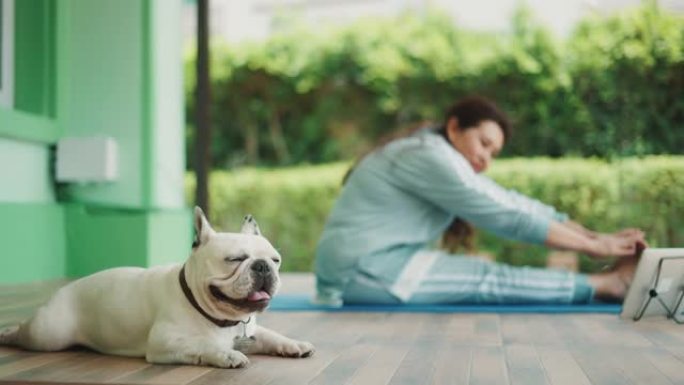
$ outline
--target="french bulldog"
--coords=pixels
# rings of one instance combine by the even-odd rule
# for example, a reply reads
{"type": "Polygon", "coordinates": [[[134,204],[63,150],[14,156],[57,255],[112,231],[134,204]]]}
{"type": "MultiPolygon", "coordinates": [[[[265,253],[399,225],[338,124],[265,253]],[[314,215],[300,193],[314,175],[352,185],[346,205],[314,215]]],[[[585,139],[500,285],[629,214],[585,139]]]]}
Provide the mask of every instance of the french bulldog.
{"type": "Polygon", "coordinates": [[[281,264],[281,256],[261,233],[255,220],[250,216],[246,216],[240,233],[223,233],[214,231],[200,208],[196,207],[193,214],[196,236],[190,256],[184,264],[146,268],[127,267],[108,269],[74,281],[59,289],[47,304],[38,309],[35,315],[24,323],[0,330],[0,344],[40,351],[57,351],[76,345],[86,346],[101,353],[144,358],[150,363],[207,365],[223,368],[243,367],[249,362],[246,354],[263,354],[290,357],[308,357],[315,351],[312,344],[291,339],[256,324],[256,314],[264,310],[280,285],[278,270],[281,264]]]}

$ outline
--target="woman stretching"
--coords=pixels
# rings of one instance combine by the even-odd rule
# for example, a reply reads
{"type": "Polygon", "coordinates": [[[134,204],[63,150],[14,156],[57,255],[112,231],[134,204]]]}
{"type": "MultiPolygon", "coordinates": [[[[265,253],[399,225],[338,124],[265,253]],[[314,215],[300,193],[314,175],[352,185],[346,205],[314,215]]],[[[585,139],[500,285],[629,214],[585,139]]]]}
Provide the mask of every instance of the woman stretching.
{"type": "Polygon", "coordinates": [[[505,115],[489,100],[477,96],[461,100],[448,110],[443,126],[423,128],[407,136],[390,141],[362,158],[347,175],[342,191],[328,219],[317,248],[315,265],[318,302],[336,306],[346,303],[375,303],[386,304],[409,303],[434,304],[446,303],[495,304],[528,303],[585,303],[594,300],[622,300],[635,270],[637,247],[645,246],[644,233],[637,229],[627,229],[611,234],[596,233],[585,228],[550,206],[502,187],[481,174],[492,162],[510,136],[510,124],[505,115]],[[510,266],[434,249],[430,247],[442,233],[462,230],[470,224],[506,238],[585,253],[594,258],[620,257],[610,270],[597,274],[586,275],[557,270],[510,266]]]}

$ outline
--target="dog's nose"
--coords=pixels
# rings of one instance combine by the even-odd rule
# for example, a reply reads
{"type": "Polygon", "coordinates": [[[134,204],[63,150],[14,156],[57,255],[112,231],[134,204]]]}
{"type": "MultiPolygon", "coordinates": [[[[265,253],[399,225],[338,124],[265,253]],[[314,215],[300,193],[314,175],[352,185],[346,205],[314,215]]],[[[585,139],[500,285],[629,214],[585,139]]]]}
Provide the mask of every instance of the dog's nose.
{"type": "Polygon", "coordinates": [[[264,275],[270,272],[270,268],[265,260],[258,260],[253,263],[252,262],[251,269],[256,273],[262,275],[264,275]]]}

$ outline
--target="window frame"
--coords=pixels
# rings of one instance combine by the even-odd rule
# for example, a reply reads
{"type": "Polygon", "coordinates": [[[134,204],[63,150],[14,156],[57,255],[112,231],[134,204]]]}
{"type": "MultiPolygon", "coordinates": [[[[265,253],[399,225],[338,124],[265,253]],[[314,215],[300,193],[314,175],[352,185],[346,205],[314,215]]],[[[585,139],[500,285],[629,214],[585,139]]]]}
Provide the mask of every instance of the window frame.
{"type": "Polygon", "coordinates": [[[0,0],[0,7],[2,7],[2,19],[0,25],[2,29],[0,45],[0,50],[2,50],[0,71],[3,71],[0,74],[0,107],[11,109],[14,103],[14,20],[14,0],[0,0]]]}

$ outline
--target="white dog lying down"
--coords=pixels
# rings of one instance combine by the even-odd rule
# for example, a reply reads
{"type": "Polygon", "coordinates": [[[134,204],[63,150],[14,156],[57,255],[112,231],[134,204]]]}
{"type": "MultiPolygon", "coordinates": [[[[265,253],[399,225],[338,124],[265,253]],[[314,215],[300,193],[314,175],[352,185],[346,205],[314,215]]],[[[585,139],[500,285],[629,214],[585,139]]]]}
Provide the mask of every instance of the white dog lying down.
{"type": "Polygon", "coordinates": [[[262,235],[252,216],[246,216],[241,233],[216,233],[210,226],[201,209],[196,207],[194,219],[197,237],[189,258],[184,265],[161,266],[147,269],[131,267],[109,269],[77,280],[59,289],[47,304],[39,309],[32,319],[0,331],[0,344],[18,346],[29,350],[50,351],[62,350],[73,345],[82,345],[103,353],[146,358],[150,363],[210,365],[225,368],[242,367],[249,362],[245,354],[265,354],[292,357],[308,357],[314,352],[313,344],[293,340],[257,325],[255,313],[265,310],[279,286],[278,271],[282,257],[262,235]]]}

